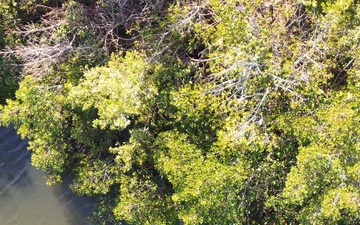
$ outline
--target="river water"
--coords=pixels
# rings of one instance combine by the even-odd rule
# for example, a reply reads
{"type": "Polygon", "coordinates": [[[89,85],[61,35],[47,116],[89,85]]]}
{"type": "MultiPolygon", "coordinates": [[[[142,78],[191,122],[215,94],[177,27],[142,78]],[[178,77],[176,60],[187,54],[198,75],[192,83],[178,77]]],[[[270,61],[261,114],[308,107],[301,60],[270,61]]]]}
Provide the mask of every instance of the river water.
{"type": "Polygon", "coordinates": [[[68,187],[69,180],[61,185],[49,187],[45,185],[45,174],[30,165],[30,152],[26,150],[27,145],[27,141],[21,139],[14,129],[8,128],[0,127],[0,225],[91,225],[87,218],[93,212],[93,207],[90,199],[79,197],[72,193],[68,187]]]}

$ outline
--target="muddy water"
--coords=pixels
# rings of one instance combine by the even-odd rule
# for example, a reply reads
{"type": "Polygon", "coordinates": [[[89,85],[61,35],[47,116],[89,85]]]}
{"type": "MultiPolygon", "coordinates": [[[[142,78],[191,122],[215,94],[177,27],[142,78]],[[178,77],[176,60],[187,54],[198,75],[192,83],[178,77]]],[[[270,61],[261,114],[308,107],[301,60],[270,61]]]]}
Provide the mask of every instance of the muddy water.
{"type": "Polygon", "coordinates": [[[37,170],[30,165],[30,152],[26,150],[27,142],[19,137],[16,133],[14,129],[0,127],[0,225],[88,225],[92,224],[86,218],[91,215],[93,209],[92,202],[88,199],[79,197],[73,194],[68,187],[68,182],[58,186],[50,187],[45,185],[45,174],[37,170]]]}

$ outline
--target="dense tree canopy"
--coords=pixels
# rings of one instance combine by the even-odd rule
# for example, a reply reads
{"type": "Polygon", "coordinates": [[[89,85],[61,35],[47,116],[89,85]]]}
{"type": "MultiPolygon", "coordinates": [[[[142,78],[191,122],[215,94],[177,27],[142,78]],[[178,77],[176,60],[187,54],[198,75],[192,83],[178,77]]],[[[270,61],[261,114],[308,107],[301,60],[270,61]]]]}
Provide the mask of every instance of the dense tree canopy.
{"type": "Polygon", "coordinates": [[[356,0],[287,0],[256,1],[234,0],[177,1],[123,0],[74,1],[70,0],[34,0],[30,1],[3,1],[0,5],[0,120],[3,125],[14,124],[22,136],[29,138],[29,148],[32,152],[32,164],[49,174],[49,184],[61,182],[63,175],[73,176],[71,188],[76,193],[95,197],[98,201],[93,220],[98,224],[127,222],[135,224],[360,224],[360,7],[356,0]]]}

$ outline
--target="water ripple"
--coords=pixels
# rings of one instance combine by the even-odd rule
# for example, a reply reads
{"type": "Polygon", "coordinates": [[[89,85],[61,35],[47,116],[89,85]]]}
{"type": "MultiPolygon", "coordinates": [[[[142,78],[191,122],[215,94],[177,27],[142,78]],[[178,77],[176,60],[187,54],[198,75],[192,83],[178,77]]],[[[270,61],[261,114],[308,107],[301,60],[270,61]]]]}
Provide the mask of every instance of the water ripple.
{"type": "Polygon", "coordinates": [[[90,199],[78,197],[72,193],[68,187],[69,180],[60,186],[52,187],[45,186],[46,179],[44,178],[45,174],[37,170],[30,165],[30,152],[26,150],[27,145],[27,141],[21,139],[14,129],[8,128],[0,127],[0,225],[7,225],[19,224],[24,225],[88,225],[92,224],[86,219],[93,211],[93,207],[90,199]]]}

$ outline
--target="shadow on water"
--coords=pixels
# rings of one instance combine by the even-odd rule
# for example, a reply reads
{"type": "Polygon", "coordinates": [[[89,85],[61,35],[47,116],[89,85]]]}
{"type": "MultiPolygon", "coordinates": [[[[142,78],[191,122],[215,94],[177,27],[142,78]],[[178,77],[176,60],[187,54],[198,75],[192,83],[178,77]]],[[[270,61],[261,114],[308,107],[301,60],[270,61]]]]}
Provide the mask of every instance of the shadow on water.
{"type": "Polygon", "coordinates": [[[0,127],[0,225],[18,224],[25,225],[88,225],[92,224],[86,218],[91,215],[93,208],[91,199],[77,196],[68,188],[71,179],[66,179],[64,183],[58,186],[50,187],[45,185],[46,179],[44,178],[45,174],[30,165],[30,152],[26,150],[27,144],[27,140],[22,140],[13,128],[8,128],[0,127]]]}

